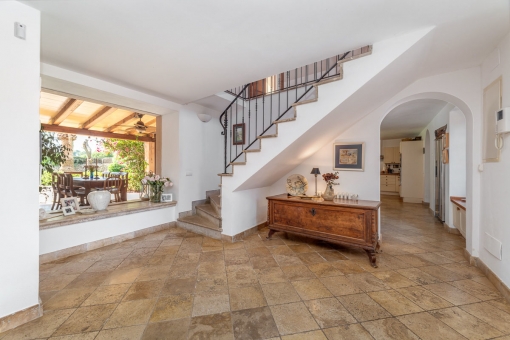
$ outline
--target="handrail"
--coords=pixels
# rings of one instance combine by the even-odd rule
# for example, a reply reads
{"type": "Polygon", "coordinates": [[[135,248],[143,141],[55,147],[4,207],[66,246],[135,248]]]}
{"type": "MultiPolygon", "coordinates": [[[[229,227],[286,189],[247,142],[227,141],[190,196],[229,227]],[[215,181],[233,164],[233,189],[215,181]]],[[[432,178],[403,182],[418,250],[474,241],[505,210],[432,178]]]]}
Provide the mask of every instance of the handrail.
{"type": "Polygon", "coordinates": [[[222,116],[224,116],[224,114],[226,119],[226,115],[226,114],[228,110],[233,104],[235,102],[236,102],[241,95],[246,89],[250,84],[249,83],[244,86],[242,91],[238,94],[237,95],[234,99],[227,107],[220,116],[219,119],[220,123],[225,131],[220,134],[224,135],[226,130],[227,126],[222,124],[222,116]]]}

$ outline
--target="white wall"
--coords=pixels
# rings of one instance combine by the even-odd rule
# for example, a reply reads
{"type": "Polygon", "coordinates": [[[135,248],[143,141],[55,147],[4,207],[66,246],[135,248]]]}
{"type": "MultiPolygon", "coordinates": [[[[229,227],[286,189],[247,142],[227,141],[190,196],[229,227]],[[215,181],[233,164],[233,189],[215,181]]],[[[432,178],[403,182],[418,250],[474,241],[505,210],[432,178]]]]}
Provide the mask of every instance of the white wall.
{"type": "Polygon", "coordinates": [[[449,180],[449,186],[450,196],[466,197],[466,120],[462,112],[458,109],[454,109],[449,114],[449,122],[448,126],[449,130],[449,169],[450,173],[449,180]]]}
{"type": "Polygon", "coordinates": [[[40,248],[39,253],[44,254],[104,239],[163,224],[170,222],[175,221],[175,206],[167,208],[142,212],[121,216],[70,225],[54,228],[39,231],[40,239],[40,248]]]}
{"type": "Polygon", "coordinates": [[[212,114],[211,110],[200,105],[194,104],[189,104],[182,107],[179,112],[179,148],[180,160],[179,189],[178,198],[179,196],[178,209],[179,212],[188,211],[192,209],[192,201],[201,200],[206,198],[206,191],[219,189],[220,179],[218,174],[223,172],[222,165],[224,161],[223,154],[224,147],[223,138],[221,134],[222,128],[217,119],[211,119],[208,123],[201,122],[196,113],[207,113],[212,114]],[[190,177],[187,173],[191,173],[190,177]]]}
{"type": "MultiPolygon", "coordinates": [[[[501,152],[500,161],[496,163],[484,163],[481,178],[482,199],[480,203],[482,213],[481,218],[482,222],[479,235],[481,240],[480,259],[510,287],[510,212],[508,208],[510,200],[510,151],[510,138],[507,134],[505,138],[505,146],[501,152]],[[486,237],[485,232],[502,242],[502,261],[498,260],[487,251],[483,246],[486,237]]],[[[482,83],[480,87],[480,91],[501,75],[503,82],[502,91],[502,107],[510,107],[510,61],[510,35],[507,35],[492,54],[482,63],[482,83]]]]}
{"type": "Polygon", "coordinates": [[[16,160],[16,170],[14,175],[10,167],[0,167],[0,175],[2,179],[11,178],[2,182],[2,195],[0,195],[0,215],[2,219],[0,230],[0,257],[2,261],[0,267],[0,318],[18,311],[38,304],[39,264],[38,199],[37,191],[39,176],[39,103],[40,81],[39,75],[40,57],[40,12],[16,1],[1,1],[0,7],[0,115],[2,120],[15,123],[17,128],[3,129],[0,149],[3,160],[16,160]],[[26,41],[13,36],[15,21],[26,25],[26,41]]]}

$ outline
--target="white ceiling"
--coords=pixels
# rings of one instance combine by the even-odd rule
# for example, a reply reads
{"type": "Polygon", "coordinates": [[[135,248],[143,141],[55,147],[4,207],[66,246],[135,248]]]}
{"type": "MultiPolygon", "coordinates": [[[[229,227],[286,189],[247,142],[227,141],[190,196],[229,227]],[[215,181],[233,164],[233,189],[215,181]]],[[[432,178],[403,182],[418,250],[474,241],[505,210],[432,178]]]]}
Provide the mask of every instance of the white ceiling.
{"type": "Polygon", "coordinates": [[[428,99],[421,99],[408,102],[398,106],[388,113],[381,123],[381,140],[390,139],[397,139],[418,136],[423,129],[427,126],[438,113],[443,110],[450,110],[455,107],[450,104],[442,100],[428,99]]]}
{"type": "Polygon", "coordinates": [[[416,65],[424,75],[478,65],[509,30],[509,0],[390,0],[353,1],[349,0],[320,0],[316,1],[274,0],[241,1],[235,0],[108,0],[66,1],[58,0],[24,1],[24,3],[42,11],[42,62],[54,65],[181,103],[188,103],[236,86],[315,61],[358,47],[433,25],[437,26],[433,42],[424,64],[416,65]]]}

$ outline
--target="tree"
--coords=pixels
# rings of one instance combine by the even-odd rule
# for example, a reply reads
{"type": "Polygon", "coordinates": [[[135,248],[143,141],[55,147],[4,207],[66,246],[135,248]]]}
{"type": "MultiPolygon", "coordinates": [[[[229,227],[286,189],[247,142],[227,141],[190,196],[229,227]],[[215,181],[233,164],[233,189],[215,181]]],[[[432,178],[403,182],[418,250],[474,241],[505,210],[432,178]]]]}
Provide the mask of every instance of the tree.
{"type": "Polygon", "coordinates": [[[61,145],[58,139],[54,133],[45,131],[41,128],[40,134],[41,144],[41,156],[40,163],[43,169],[48,172],[53,172],[55,167],[59,167],[67,160],[70,149],[69,147],[61,145]]]}

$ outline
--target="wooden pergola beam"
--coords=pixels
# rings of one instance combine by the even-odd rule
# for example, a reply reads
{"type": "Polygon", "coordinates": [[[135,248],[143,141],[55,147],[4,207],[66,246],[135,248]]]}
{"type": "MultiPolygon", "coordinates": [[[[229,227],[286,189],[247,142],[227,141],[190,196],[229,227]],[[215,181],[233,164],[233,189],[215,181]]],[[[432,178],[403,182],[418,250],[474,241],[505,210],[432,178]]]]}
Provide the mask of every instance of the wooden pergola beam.
{"type": "Polygon", "coordinates": [[[79,100],[71,98],[66,103],[59,111],[55,116],[50,119],[49,124],[59,125],[61,123],[72,113],[73,113],[75,109],[83,103],[83,100],[79,100]]]}
{"type": "Polygon", "coordinates": [[[108,138],[113,138],[131,140],[136,140],[146,142],[155,142],[157,139],[146,136],[138,136],[108,132],[91,130],[77,128],[67,127],[56,125],[45,124],[41,124],[44,131],[49,131],[54,132],[75,134],[82,135],[99,137],[108,138]]]}
{"type": "Polygon", "coordinates": [[[81,125],[81,128],[86,129],[88,129],[101,120],[105,118],[118,109],[107,106],[104,106],[96,113],[85,122],[81,125]]]}
{"type": "Polygon", "coordinates": [[[133,113],[129,115],[111,126],[105,130],[107,132],[111,132],[117,129],[122,125],[126,124],[134,119],[137,119],[137,113],[133,113]]]}
{"type": "Polygon", "coordinates": [[[156,123],[156,118],[155,118],[151,120],[144,124],[147,126],[149,126],[155,123],[156,123]]]}

